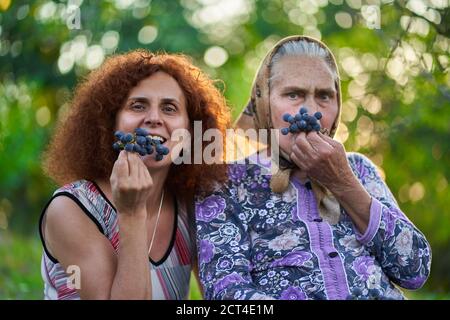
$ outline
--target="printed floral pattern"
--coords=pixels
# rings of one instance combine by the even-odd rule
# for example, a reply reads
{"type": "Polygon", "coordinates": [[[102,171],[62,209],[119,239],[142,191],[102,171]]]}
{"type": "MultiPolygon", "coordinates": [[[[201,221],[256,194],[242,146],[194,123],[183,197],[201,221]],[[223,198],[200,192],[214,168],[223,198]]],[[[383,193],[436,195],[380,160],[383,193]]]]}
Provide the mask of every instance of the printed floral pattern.
{"type": "Polygon", "coordinates": [[[306,296],[299,288],[295,287],[290,287],[285,290],[281,292],[280,299],[281,300],[306,300],[307,298],[306,296]]]}
{"type": "Polygon", "coordinates": [[[312,258],[312,254],[308,252],[291,252],[284,257],[272,263],[271,264],[272,267],[281,266],[279,267],[286,266],[296,266],[300,267],[304,265],[304,263],[308,261],[312,258]]]}
{"type": "Polygon", "coordinates": [[[196,218],[200,221],[209,222],[216,218],[220,214],[224,211],[226,204],[225,199],[221,197],[216,195],[212,195],[204,200],[201,204],[198,204],[196,212],[196,218]]]}
{"type": "Polygon", "coordinates": [[[206,263],[210,262],[214,254],[214,244],[207,240],[202,240],[201,242],[200,240],[199,251],[199,259],[200,263],[206,263]]]}
{"type": "Polygon", "coordinates": [[[381,297],[395,299],[403,299],[402,293],[394,284],[410,289],[420,288],[425,282],[430,272],[431,250],[425,237],[408,219],[400,209],[391,192],[378,174],[375,166],[365,157],[356,153],[348,153],[348,161],[354,173],[372,197],[371,216],[373,228],[360,235],[344,210],[340,221],[335,225],[328,225],[318,234],[306,224],[302,210],[310,210],[308,205],[298,204],[299,194],[306,191],[305,187],[292,185],[281,195],[272,193],[269,186],[270,179],[269,170],[248,160],[246,164],[230,165],[229,174],[230,182],[220,190],[204,198],[198,198],[196,202],[197,236],[200,275],[206,299],[281,299],[285,300],[328,299],[333,298],[331,291],[335,290],[342,296],[351,295],[356,289],[364,297],[381,297]],[[340,265],[343,269],[342,275],[345,285],[332,283],[336,266],[340,265]],[[312,245],[319,237],[332,239],[327,246],[312,249],[312,245]],[[327,259],[326,265],[318,263],[327,259]],[[331,263],[334,268],[327,268],[331,263]]]}

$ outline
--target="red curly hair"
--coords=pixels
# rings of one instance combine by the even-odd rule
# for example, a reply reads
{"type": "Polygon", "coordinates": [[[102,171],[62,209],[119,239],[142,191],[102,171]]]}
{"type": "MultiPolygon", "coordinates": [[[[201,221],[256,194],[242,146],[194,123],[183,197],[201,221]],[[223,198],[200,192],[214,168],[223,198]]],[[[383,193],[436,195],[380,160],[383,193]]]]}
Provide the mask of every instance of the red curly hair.
{"type": "MultiPolygon", "coordinates": [[[[220,130],[225,140],[226,130],[230,125],[230,111],[223,96],[208,76],[193,64],[187,56],[180,54],[152,53],[145,50],[135,50],[128,53],[109,57],[100,68],[92,72],[77,86],[68,115],[59,123],[49,146],[44,155],[44,170],[47,175],[60,185],[83,179],[89,180],[108,179],[118,154],[112,148],[117,114],[124,104],[131,90],[142,80],[159,71],[163,71],[173,77],[178,83],[186,97],[189,120],[192,126],[194,121],[201,121],[203,132],[211,127],[220,130]]],[[[167,182],[176,191],[182,186],[185,194],[177,196],[191,197],[197,188],[202,191],[211,191],[216,182],[223,182],[227,179],[226,165],[186,164],[172,165],[167,182]]],[[[203,150],[207,144],[203,141],[203,150]]]]}

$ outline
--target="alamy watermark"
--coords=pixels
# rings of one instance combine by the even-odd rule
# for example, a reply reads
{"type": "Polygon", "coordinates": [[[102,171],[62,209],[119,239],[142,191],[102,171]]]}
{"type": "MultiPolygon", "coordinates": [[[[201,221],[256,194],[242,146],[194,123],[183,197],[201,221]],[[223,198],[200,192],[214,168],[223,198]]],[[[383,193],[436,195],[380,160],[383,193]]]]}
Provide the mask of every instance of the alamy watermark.
{"type": "Polygon", "coordinates": [[[81,289],[81,270],[79,266],[77,265],[69,265],[66,271],[67,276],[68,275],[66,284],[68,289],[74,290],[76,289],[77,290],[81,289]]]}
{"type": "Polygon", "coordinates": [[[370,29],[380,29],[381,27],[381,18],[380,7],[377,5],[365,5],[361,7],[361,13],[366,23],[366,26],[370,29]]]}
{"type": "Polygon", "coordinates": [[[230,162],[241,164],[245,164],[246,158],[253,153],[259,152],[255,155],[257,160],[267,159],[271,159],[270,172],[274,175],[279,169],[279,129],[227,129],[225,138],[219,129],[212,128],[202,131],[202,121],[194,121],[193,130],[181,129],[177,129],[173,131],[169,141],[175,142],[170,154],[171,160],[175,165],[186,164],[223,164],[227,158],[230,162]],[[226,154],[226,159],[222,155],[226,154]]]}
{"type": "Polygon", "coordinates": [[[66,7],[66,11],[64,16],[67,27],[71,30],[80,30],[81,28],[81,11],[79,5],[79,1],[73,0],[69,0],[66,7]]]}

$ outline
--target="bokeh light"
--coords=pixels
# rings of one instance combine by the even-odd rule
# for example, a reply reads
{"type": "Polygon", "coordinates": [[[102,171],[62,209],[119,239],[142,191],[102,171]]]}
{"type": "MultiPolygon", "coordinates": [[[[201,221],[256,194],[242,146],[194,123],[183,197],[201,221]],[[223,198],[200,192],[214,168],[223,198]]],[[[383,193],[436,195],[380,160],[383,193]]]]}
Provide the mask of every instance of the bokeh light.
{"type": "Polygon", "coordinates": [[[228,54],[226,50],[222,48],[217,46],[210,47],[212,48],[207,49],[204,55],[204,60],[207,65],[214,68],[217,68],[221,66],[226,62],[228,58],[228,54]]]}

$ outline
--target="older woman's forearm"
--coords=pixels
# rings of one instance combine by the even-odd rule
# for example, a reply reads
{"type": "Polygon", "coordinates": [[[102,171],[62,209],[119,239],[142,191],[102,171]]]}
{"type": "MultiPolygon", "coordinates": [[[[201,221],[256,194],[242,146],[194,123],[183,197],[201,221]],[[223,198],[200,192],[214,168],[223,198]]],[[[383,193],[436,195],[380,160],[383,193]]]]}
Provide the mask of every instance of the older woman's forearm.
{"type": "Polygon", "coordinates": [[[364,234],[369,224],[370,218],[370,214],[371,196],[354,175],[350,176],[346,180],[330,190],[334,195],[338,201],[348,214],[360,233],[364,234]]]}

